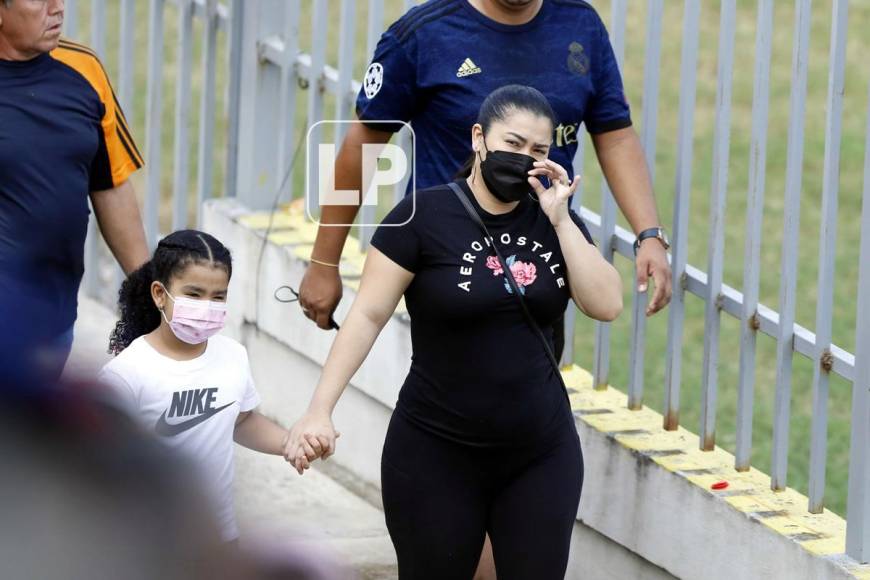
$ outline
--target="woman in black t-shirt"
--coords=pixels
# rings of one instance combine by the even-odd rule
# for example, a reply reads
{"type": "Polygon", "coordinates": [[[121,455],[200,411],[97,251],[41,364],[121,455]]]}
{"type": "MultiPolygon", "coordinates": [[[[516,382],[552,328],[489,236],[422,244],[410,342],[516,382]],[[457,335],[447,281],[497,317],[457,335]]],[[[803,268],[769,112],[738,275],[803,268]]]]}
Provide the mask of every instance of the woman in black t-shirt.
{"type": "Polygon", "coordinates": [[[584,474],[580,445],[566,393],[539,337],[526,319],[490,243],[497,244],[531,313],[552,347],[552,326],[572,300],[586,315],[599,320],[613,320],[623,309],[619,273],[598,253],[581,219],[567,206],[580,178],[569,183],[565,169],[547,158],[555,124],[553,112],[543,95],[534,88],[512,85],[497,90],[485,100],[471,134],[472,156],[468,177],[457,181],[494,240],[487,239],[447,184],[409,195],[392,210],[374,235],[357,297],[333,345],[309,408],[292,430],[286,453],[301,475],[315,458],[333,454],[337,435],[330,418],[336,402],[404,294],[411,321],[412,363],[391,420],[382,456],[382,491],[387,525],[397,551],[400,578],[472,578],[487,531],[491,537],[498,578],[563,578],[584,474]]]}

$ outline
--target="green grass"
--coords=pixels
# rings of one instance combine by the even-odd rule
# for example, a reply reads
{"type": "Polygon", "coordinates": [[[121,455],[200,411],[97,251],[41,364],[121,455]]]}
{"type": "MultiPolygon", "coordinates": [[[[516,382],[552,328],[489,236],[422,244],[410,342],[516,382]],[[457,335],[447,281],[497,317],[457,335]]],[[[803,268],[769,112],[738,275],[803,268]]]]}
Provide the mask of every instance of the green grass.
{"type": "MultiPolygon", "coordinates": [[[[870,5],[852,2],[848,30],[847,77],[844,106],[833,323],[834,343],[848,350],[854,350],[857,271],[867,94],[870,71],[864,60],[870,45],[870,5]]],[[[831,17],[831,0],[813,3],[801,216],[801,237],[798,252],[797,322],[813,330],[815,326],[827,84],[831,17]]],[[[787,145],[794,10],[792,2],[776,2],[775,13],[760,287],[760,302],[777,310],[787,145]]],[[[724,282],[736,288],[742,287],[746,198],[748,176],[755,41],[756,2],[738,1],[726,223],[724,282]]],[[[689,263],[706,271],[714,130],[720,2],[709,1],[702,4],[688,249],[689,263]]],[[[663,223],[672,223],[675,182],[683,2],[665,2],[655,175],[655,190],[663,223]]],[[[836,512],[845,515],[851,396],[850,383],[834,377],[831,383],[826,504],[836,512]]],[[[789,485],[806,494],[809,457],[813,366],[799,354],[794,363],[789,485]]],[[[691,295],[687,296],[681,400],[681,424],[698,431],[705,303],[691,295]]],[[[734,451],[739,356],[739,322],[724,314],[721,333],[717,443],[729,451],[734,451]]],[[[758,341],[752,465],[769,471],[775,377],[775,342],[761,335],[758,341]]],[[[164,119],[161,227],[166,231],[171,225],[172,152],[176,66],[177,11],[170,2],[165,15],[167,38],[164,67],[164,119]]],[[[624,73],[627,94],[633,108],[636,127],[640,130],[646,21],[646,2],[632,2],[629,9],[624,73]]],[[[662,411],[667,327],[666,311],[649,320],[645,364],[645,404],[662,411]]],[[[147,2],[137,2],[136,98],[129,116],[143,153],[147,57],[147,2]]],[[[617,389],[627,386],[631,319],[629,308],[614,325],[610,381],[617,389]]],[[[214,184],[219,192],[223,183],[226,78],[222,48],[218,72],[218,122],[216,133],[214,184]]],[[[597,211],[601,202],[601,174],[591,152],[584,165],[584,204],[597,211]]],[[[360,79],[370,58],[365,49],[366,1],[357,3],[354,77],[360,79]]],[[[576,361],[591,370],[594,340],[593,323],[580,318],[575,339],[576,361]]],[[[331,2],[328,36],[328,63],[337,64],[339,2],[331,2]]],[[[300,44],[306,52],[311,45],[311,0],[304,0],[300,44]]],[[[117,30],[109,30],[107,65],[116,79],[117,30]]],[[[626,306],[631,301],[632,264],[621,257],[616,261],[626,284],[626,306]]],[[[194,111],[198,110],[200,77],[200,43],[197,39],[194,63],[194,111]]],[[[308,90],[299,90],[296,131],[304,131],[308,90]]],[[[385,23],[391,22],[403,12],[401,0],[386,0],[385,23]]],[[[88,41],[88,2],[81,2],[79,40],[88,41]]],[[[294,173],[294,196],[302,191],[304,160],[300,159],[294,173]]],[[[195,161],[198,117],[191,122],[191,159],[195,161]]],[[[117,22],[118,0],[110,0],[109,23],[117,22]]],[[[335,114],[335,100],[328,95],[324,109],[328,118],[335,114]]],[[[603,18],[609,23],[610,2],[597,1],[603,18]]],[[[143,171],[134,181],[143,192],[143,171]]],[[[192,191],[197,173],[192,170],[190,185],[192,191]]]]}

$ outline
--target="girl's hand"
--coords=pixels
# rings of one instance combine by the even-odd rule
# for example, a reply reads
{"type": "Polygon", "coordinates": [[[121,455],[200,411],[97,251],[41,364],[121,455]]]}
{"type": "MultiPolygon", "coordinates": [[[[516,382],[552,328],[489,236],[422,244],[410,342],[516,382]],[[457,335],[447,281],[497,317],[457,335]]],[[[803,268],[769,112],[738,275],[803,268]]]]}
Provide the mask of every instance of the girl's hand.
{"type": "Polygon", "coordinates": [[[284,451],[285,460],[292,464],[301,476],[313,461],[320,456],[324,460],[335,453],[335,441],[341,434],[334,429],[330,414],[323,414],[309,411],[298,420],[291,429],[284,451]]]}
{"type": "Polygon", "coordinates": [[[534,168],[530,171],[528,180],[538,197],[541,208],[550,220],[553,226],[557,227],[569,220],[568,199],[575,191],[579,183],[579,176],[575,176],[573,181],[569,183],[566,170],[560,165],[551,160],[534,162],[534,168]],[[550,187],[545,189],[538,177],[547,177],[550,181],[550,187]]]}

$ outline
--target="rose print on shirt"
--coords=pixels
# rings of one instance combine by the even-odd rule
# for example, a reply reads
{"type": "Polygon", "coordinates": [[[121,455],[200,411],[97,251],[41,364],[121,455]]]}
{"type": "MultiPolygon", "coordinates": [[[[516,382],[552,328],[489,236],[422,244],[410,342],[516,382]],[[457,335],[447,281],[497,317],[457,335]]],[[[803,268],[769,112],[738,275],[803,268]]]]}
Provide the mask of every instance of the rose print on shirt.
{"type": "MultiPolygon", "coordinates": [[[[525,287],[530,285],[537,279],[536,267],[534,263],[518,261],[516,259],[516,255],[512,255],[505,260],[516,282],[521,294],[525,295],[525,287]]],[[[502,275],[504,272],[496,256],[489,256],[486,262],[486,266],[493,271],[494,276],[502,275]]],[[[513,292],[510,284],[505,276],[504,281],[505,287],[509,294],[513,292]]]]}

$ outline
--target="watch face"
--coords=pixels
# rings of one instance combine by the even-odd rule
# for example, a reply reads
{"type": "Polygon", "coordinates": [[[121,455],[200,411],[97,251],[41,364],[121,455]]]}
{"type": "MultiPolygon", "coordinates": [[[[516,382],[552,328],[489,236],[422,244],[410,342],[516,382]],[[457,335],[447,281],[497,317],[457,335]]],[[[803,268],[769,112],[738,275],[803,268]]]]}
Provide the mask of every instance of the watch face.
{"type": "Polygon", "coordinates": [[[661,240],[665,245],[666,246],[670,246],[670,241],[664,229],[660,227],[659,232],[659,236],[661,240]]]}

